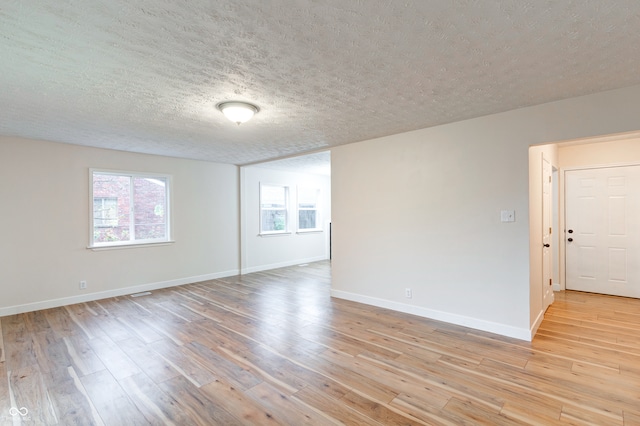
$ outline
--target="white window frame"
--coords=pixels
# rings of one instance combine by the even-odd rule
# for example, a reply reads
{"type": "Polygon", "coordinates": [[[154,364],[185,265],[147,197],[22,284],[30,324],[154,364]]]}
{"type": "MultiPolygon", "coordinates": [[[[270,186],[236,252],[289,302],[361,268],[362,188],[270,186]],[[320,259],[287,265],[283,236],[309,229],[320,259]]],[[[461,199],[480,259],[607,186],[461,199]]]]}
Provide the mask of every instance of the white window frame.
{"type": "Polygon", "coordinates": [[[297,188],[296,213],[297,233],[322,232],[322,228],[318,226],[321,222],[320,202],[321,198],[321,189],[317,187],[309,186],[298,186],[297,188]],[[300,208],[300,195],[303,190],[311,190],[316,191],[317,196],[316,197],[315,208],[300,208]],[[300,228],[300,211],[309,211],[313,209],[316,213],[315,228],[300,228]]]}
{"type": "Polygon", "coordinates": [[[166,174],[158,173],[138,172],[89,168],[89,224],[90,228],[89,233],[89,243],[88,248],[93,249],[113,248],[124,247],[165,244],[174,242],[171,238],[171,222],[172,224],[171,203],[172,177],[166,174]],[[94,174],[103,175],[109,175],[129,177],[131,188],[130,192],[131,196],[130,203],[130,235],[135,238],[135,223],[134,219],[135,213],[133,196],[134,196],[133,186],[134,184],[134,178],[153,179],[163,179],[165,183],[166,211],[165,214],[165,235],[163,238],[143,239],[132,239],[125,241],[95,242],[94,233],[95,229],[103,229],[103,227],[95,227],[94,212],[94,174]]]}
{"type": "MultiPolygon", "coordinates": [[[[93,216],[94,223],[94,227],[101,228],[112,228],[118,226],[118,217],[113,218],[107,217],[101,217],[97,219],[105,221],[115,221],[115,226],[111,223],[104,224],[96,226],[95,223],[96,218],[97,217],[93,216]]],[[[115,201],[115,208],[117,212],[117,208],[118,198],[116,197],[98,197],[93,199],[93,203],[92,208],[93,209],[92,214],[95,214],[95,203],[96,199],[100,199],[103,206],[104,211],[104,205],[106,200],[115,201]]]]}
{"type": "Polygon", "coordinates": [[[262,183],[262,181],[259,186],[259,235],[263,236],[274,235],[286,235],[290,234],[290,186],[282,184],[262,183]],[[269,208],[262,208],[263,200],[262,201],[263,187],[274,187],[283,188],[285,192],[285,205],[284,209],[285,213],[285,225],[283,230],[263,230],[263,220],[262,222],[263,211],[268,210],[281,210],[283,209],[269,208]]]}

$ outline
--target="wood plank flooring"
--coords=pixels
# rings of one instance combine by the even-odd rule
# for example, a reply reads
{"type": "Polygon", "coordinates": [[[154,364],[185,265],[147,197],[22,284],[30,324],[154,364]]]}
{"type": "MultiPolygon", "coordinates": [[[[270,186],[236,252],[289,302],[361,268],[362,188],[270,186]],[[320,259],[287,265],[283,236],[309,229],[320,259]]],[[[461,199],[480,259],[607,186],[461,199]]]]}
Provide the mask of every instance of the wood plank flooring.
{"type": "Polygon", "coordinates": [[[533,342],[529,343],[370,306],[330,298],[330,263],[320,262],[166,289],[141,297],[121,297],[0,318],[0,424],[129,425],[236,425],[336,425],[430,425],[489,424],[640,425],[640,300],[570,292],[558,293],[533,342]]]}

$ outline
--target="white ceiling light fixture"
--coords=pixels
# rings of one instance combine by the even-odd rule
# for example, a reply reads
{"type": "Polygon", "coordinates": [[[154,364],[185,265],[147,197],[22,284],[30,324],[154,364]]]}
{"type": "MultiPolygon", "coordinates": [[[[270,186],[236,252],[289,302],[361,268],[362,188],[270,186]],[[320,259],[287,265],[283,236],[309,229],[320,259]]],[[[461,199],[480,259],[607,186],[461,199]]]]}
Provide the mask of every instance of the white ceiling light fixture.
{"type": "Polygon", "coordinates": [[[239,125],[251,119],[255,114],[259,112],[259,108],[255,105],[249,103],[237,101],[230,101],[226,102],[218,103],[217,107],[229,120],[239,125]]]}

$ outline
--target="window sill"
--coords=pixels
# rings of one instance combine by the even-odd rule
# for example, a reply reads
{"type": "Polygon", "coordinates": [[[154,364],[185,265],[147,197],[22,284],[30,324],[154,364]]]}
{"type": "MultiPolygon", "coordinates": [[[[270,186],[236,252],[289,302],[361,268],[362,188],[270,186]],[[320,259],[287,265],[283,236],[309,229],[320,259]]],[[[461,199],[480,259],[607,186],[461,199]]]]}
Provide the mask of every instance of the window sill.
{"type": "Polygon", "coordinates": [[[111,250],[118,249],[141,248],[144,247],[170,245],[176,242],[172,240],[170,241],[155,242],[143,243],[125,243],[105,245],[91,245],[87,247],[87,249],[95,251],[111,250]]]}
{"type": "Polygon", "coordinates": [[[272,237],[283,236],[287,236],[292,234],[292,233],[288,231],[286,232],[279,232],[259,233],[258,236],[260,237],[272,237]]]}
{"type": "Polygon", "coordinates": [[[322,233],[323,231],[323,229],[310,229],[306,230],[299,230],[295,233],[300,234],[305,234],[322,233]]]}

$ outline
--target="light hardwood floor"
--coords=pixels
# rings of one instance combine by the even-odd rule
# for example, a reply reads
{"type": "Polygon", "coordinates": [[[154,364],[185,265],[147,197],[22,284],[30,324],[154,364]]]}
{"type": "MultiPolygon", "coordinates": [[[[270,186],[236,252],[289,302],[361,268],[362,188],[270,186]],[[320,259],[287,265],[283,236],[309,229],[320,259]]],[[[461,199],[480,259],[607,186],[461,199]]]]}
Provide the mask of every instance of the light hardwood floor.
{"type": "Polygon", "coordinates": [[[103,424],[110,425],[167,424],[256,424],[321,425],[325,424],[380,425],[413,424],[445,425],[474,424],[570,424],[625,425],[640,424],[640,300],[570,292],[558,293],[534,341],[529,343],[378,308],[330,298],[330,266],[327,261],[155,291],[150,296],[116,298],[0,318],[0,425],[9,424],[103,424]]]}

